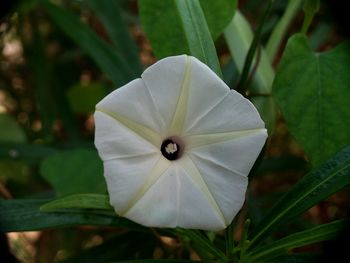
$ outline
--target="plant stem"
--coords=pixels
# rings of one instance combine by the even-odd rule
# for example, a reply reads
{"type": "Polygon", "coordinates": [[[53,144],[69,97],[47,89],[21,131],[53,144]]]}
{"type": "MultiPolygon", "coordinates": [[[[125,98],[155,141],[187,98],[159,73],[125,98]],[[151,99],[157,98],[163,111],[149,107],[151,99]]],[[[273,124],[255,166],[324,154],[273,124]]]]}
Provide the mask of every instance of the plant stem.
{"type": "Polygon", "coordinates": [[[270,12],[274,0],[270,0],[259,25],[257,29],[251,45],[248,51],[245,61],[243,70],[238,86],[237,90],[243,95],[245,96],[246,95],[248,79],[249,77],[251,67],[254,57],[256,50],[260,42],[261,35],[263,27],[270,12]]]}

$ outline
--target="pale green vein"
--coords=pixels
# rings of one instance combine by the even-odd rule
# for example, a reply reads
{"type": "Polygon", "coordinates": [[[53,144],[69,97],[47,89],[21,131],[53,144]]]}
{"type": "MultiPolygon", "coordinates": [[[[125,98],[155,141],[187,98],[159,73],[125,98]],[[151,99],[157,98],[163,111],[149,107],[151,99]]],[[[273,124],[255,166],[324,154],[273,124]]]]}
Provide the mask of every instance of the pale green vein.
{"type": "Polygon", "coordinates": [[[171,164],[172,163],[161,156],[151,171],[148,176],[148,178],[142,186],[137,192],[136,195],[132,198],[130,202],[124,210],[120,212],[120,216],[123,216],[130,211],[131,208],[134,207],[147,192],[158,180],[166,171],[170,166],[171,164]]]}
{"type": "Polygon", "coordinates": [[[109,111],[109,110],[101,108],[96,108],[96,111],[103,113],[114,119],[116,121],[132,131],[139,136],[147,141],[153,145],[154,145],[158,150],[160,146],[162,141],[160,135],[151,129],[142,125],[123,116],[117,113],[109,111]]]}
{"type": "Polygon", "coordinates": [[[182,133],[185,120],[187,110],[187,106],[190,88],[191,86],[191,60],[187,55],[186,59],[184,75],[181,87],[181,90],[179,98],[177,103],[175,112],[169,130],[175,134],[177,134],[182,133]]]}
{"type": "Polygon", "coordinates": [[[227,227],[228,223],[225,219],[224,215],[216,201],[202,176],[199,171],[197,167],[190,157],[187,154],[180,159],[182,166],[188,173],[188,174],[191,178],[196,184],[196,185],[203,193],[211,206],[217,213],[221,219],[225,227],[226,225],[227,227]]]}
{"type": "Polygon", "coordinates": [[[203,134],[186,136],[185,139],[187,141],[186,150],[188,150],[199,147],[217,143],[233,140],[243,137],[261,133],[262,134],[266,134],[266,129],[262,128],[258,128],[256,129],[242,130],[236,131],[206,134],[203,134]]]}

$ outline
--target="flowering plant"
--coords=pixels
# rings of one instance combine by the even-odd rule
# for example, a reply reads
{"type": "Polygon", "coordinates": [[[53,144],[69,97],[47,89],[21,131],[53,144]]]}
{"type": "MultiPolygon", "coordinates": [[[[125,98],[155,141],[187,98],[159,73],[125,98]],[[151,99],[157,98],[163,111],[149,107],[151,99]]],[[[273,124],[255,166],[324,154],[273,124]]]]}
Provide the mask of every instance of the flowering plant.
{"type": "Polygon", "coordinates": [[[29,1],[6,1],[0,8],[0,262],[7,262],[130,262],[190,262],[194,261],[246,263],[265,262],[334,262],[334,255],[342,254],[341,245],[329,246],[324,241],[347,237],[346,209],[350,200],[346,191],[350,181],[350,111],[348,106],[350,99],[350,45],[346,40],[348,27],[333,22],[342,15],[333,14],[334,8],[343,4],[316,0],[265,1],[207,0],[96,0],[74,1],[33,0],[29,1]]]}

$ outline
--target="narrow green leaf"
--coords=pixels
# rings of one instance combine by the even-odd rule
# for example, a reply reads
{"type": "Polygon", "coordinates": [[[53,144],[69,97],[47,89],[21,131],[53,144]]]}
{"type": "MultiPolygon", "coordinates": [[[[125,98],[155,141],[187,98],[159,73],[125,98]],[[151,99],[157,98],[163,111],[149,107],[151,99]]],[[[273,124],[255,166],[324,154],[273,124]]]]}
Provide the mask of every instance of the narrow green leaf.
{"type": "Polygon", "coordinates": [[[78,18],[69,12],[58,6],[53,4],[46,0],[40,0],[52,18],[59,27],[91,56],[102,70],[105,73],[111,78],[115,85],[120,86],[125,83],[138,76],[137,70],[132,69],[128,63],[121,54],[117,52],[108,44],[99,37],[86,25],[80,22],[78,18]]]}
{"type": "Polygon", "coordinates": [[[85,209],[98,209],[109,210],[114,211],[112,207],[109,204],[109,199],[108,195],[96,194],[75,194],[77,195],[72,195],[56,199],[40,207],[40,211],[50,211],[60,209],[78,208],[85,209]]]}
{"type": "Polygon", "coordinates": [[[321,53],[314,53],[311,49],[308,44],[307,38],[302,34],[298,34],[291,37],[289,40],[278,69],[273,85],[273,94],[282,112],[291,133],[303,148],[315,167],[328,158],[350,142],[350,135],[349,131],[350,123],[350,109],[349,105],[350,97],[350,91],[349,87],[350,83],[350,43],[346,42],[329,51],[321,53]]]}
{"type": "Polygon", "coordinates": [[[124,218],[119,217],[113,212],[97,210],[71,209],[58,212],[46,212],[40,211],[40,207],[52,200],[49,199],[31,200],[32,199],[19,200],[21,199],[13,200],[0,200],[0,232],[10,232],[25,231],[40,230],[49,228],[53,228],[84,225],[99,225],[119,227],[123,227],[141,231],[145,231],[145,228],[124,218]]]}
{"type": "Polygon", "coordinates": [[[276,241],[260,247],[247,255],[247,262],[265,262],[275,258],[281,255],[286,253],[290,249],[307,245],[315,243],[336,238],[339,234],[342,229],[346,226],[346,220],[339,220],[331,223],[320,225],[301,232],[295,233],[276,241]]]}
{"type": "Polygon", "coordinates": [[[215,46],[210,34],[199,0],[175,0],[175,2],[185,33],[186,38],[189,48],[191,54],[209,66],[218,76],[222,77],[221,69],[216,52],[215,46]]]}
{"type": "Polygon", "coordinates": [[[102,162],[97,154],[96,150],[78,149],[65,151],[58,152],[46,158],[42,163],[40,169],[41,174],[55,189],[58,195],[65,195],[81,193],[106,193],[106,187],[103,175],[103,167],[102,162]]]}
{"type": "Polygon", "coordinates": [[[279,226],[286,223],[321,201],[338,191],[350,183],[350,146],[348,146],[333,157],[316,170],[311,172],[305,176],[276,203],[269,211],[259,224],[253,229],[249,236],[251,243],[251,248],[258,244],[261,240],[270,234],[279,226]]]}
{"type": "Polygon", "coordinates": [[[139,56],[139,52],[134,40],[131,37],[128,31],[128,27],[127,23],[123,20],[122,13],[123,10],[120,7],[119,1],[103,0],[88,0],[87,2],[91,9],[95,12],[102,22],[106,29],[113,43],[115,49],[123,56],[130,66],[134,69],[136,73],[141,74],[142,68],[140,62],[139,56]]]}

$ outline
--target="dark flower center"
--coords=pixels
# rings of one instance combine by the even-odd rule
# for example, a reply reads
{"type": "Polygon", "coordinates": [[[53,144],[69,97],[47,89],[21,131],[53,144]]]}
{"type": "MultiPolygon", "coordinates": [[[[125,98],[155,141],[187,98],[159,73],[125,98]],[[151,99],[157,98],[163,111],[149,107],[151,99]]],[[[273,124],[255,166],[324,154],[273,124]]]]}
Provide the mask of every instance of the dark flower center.
{"type": "Polygon", "coordinates": [[[165,158],[172,161],[177,159],[180,157],[181,157],[182,150],[180,144],[173,139],[171,138],[169,138],[164,140],[161,146],[161,152],[165,158]]]}

